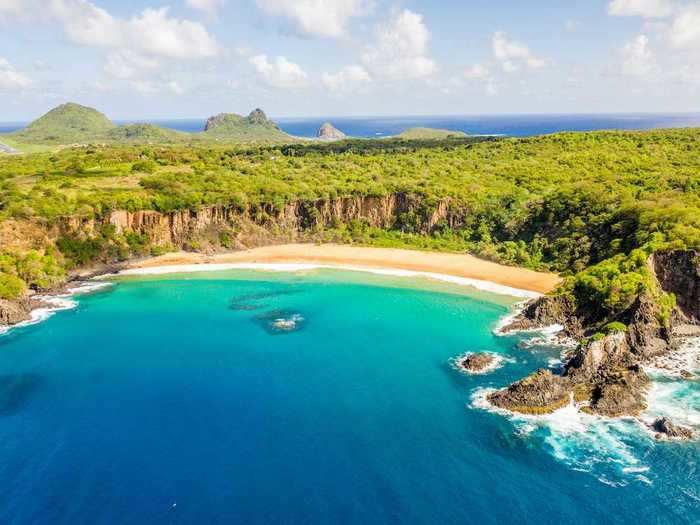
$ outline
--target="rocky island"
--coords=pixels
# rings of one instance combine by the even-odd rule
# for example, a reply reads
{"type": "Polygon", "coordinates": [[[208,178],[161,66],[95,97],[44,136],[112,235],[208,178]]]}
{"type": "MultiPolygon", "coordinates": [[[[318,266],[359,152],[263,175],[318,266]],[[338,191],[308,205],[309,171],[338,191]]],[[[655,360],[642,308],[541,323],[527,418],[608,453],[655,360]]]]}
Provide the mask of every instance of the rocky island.
{"type": "Polygon", "coordinates": [[[485,352],[480,353],[468,353],[456,358],[455,365],[458,370],[468,373],[474,374],[478,374],[486,372],[493,368],[497,364],[498,358],[493,354],[485,352]]]}
{"type": "Polygon", "coordinates": [[[317,139],[324,141],[336,141],[343,140],[348,137],[341,131],[335,128],[331,123],[327,122],[322,125],[317,134],[317,139]]]}

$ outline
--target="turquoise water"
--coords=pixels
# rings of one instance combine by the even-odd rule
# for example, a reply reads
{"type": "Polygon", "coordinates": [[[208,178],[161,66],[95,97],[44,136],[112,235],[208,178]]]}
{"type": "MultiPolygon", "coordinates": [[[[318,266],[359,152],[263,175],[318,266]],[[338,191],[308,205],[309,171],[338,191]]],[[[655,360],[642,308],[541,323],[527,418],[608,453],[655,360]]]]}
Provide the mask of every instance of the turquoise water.
{"type": "MultiPolygon", "coordinates": [[[[700,448],[693,444],[656,443],[634,423],[600,423],[564,415],[546,420],[513,420],[480,408],[479,392],[504,385],[534,369],[554,363],[561,350],[550,348],[519,348],[520,339],[496,337],[491,330],[512,304],[511,299],[423,282],[413,289],[410,280],[328,271],[295,274],[244,271],[125,279],[106,291],[79,298],[78,308],[60,312],[45,322],[0,335],[0,524],[167,524],[454,523],[697,523],[700,509],[700,448]],[[487,350],[504,355],[503,366],[489,375],[466,376],[451,368],[450,358],[469,350],[487,350]]],[[[697,391],[686,385],[683,400],[697,401],[697,391]]],[[[666,398],[680,393],[666,389],[666,398]]]]}

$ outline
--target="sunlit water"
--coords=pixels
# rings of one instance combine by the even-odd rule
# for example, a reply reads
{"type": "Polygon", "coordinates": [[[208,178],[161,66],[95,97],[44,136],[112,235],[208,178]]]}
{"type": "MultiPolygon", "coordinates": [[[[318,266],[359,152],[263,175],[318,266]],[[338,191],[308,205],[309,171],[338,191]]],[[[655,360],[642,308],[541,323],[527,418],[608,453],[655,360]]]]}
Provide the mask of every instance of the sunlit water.
{"type": "MultiPolygon", "coordinates": [[[[519,349],[520,338],[495,336],[491,331],[515,300],[446,284],[326,270],[293,274],[245,271],[124,279],[107,290],[79,298],[79,307],[57,313],[44,323],[13,330],[0,337],[0,524],[361,523],[551,523],[696,523],[700,514],[699,444],[657,442],[635,421],[602,422],[567,409],[545,418],[510,418],[486,409],[483,394],[557,360],[561,349],[542,347],[519,349]],[[452,367],[450,358],[476,349],[501,354],[500,367],[486,375],[465,375],[452,367]]],[[[698,416],[698,384],[659,377],[655,408],[690,424],[698,416]]]]}

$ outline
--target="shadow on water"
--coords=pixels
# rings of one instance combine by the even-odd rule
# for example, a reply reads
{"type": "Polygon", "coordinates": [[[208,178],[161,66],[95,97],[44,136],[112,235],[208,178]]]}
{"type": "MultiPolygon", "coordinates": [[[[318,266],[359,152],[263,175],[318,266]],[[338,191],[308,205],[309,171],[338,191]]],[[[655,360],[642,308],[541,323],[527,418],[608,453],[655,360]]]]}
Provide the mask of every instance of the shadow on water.
{"type": "Polygon", "coordinates": [[[274,310],[254,316],[254,320],[258,323],[271,335],[282,335],[302,330],[306,324],[306,319],[298,312],[287,310],[274,310]]]}
{"type": "Polygon", "coordinates": [[[0,375],[0,416],[7,416],[12,415],[20,411],[36,393],[41,387],[44,381],[41,375],[28,373],[26,374],[18,374],[0,375]]]}

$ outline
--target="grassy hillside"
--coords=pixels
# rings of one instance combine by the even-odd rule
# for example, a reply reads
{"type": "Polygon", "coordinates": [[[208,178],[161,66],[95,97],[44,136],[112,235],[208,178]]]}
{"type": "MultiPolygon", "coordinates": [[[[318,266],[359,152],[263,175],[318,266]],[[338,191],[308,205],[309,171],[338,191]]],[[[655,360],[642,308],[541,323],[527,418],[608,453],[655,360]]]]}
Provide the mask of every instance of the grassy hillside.
{"type": "Polygon", "coordinates": [[[186,133],[176,131],[149,124],[131,124],[117,127],[112,129],[106,134],[105,138],[109,141],[121,143],[126,142],[142,143],[165,144],[179,142],[187,140],[191,136],[186,133]]]}
{"type": "MultiPolygon", "coordinates": [[[[407,246],[472,253],[504,263],[557,271],[569,276],[565,291],[612,314],[621,310],[650,285],[645,255],[661,248],[700,248],[700,130],[661,130],[646,132],[567,133],[534,138],[457,142],[446,140],[400,148],[394,142],[381,149],[382,141],[355,141],[339,150],[322,145],[238,148],[209,145],[92,147],[47,154],[7,156],[0,165],[0,232],[7,220],[40,225],[64,215],[99,216],[113,209],[171,211],[211,205],[232,205],[241,210],[254,208],[261,222],[288,202],[347,197],[401,195],[412,204],[411,211],[399,215],[389,229],[376,229],[361,221],[341,222],[313,232],[314,239],[388,246],[407,246]],[[431,220],[438,208],[449,213],[450,220],[431,220]]],[[[60,267],[106,257],[122,257],[148,246],[148,238],[118,237],[106,229],[94,238],[68,239],[58,246],[35,241],[37,252],[50,255],[60,267]]],[[[17,274],[16,263],[6,263],[4,274],[17,274]]],[[[31,275],[24,280],[34,286],[31,275]]]]}
{"type": "Polygon", "coordinates": [[[259,109],[252,112],[246,117],[233,114],[221,114],[208,120],[206,132],[193,134],[175,131],[148,124],[135,124],[116,126],[106,116],[94,109],[72,103],[67,103],[52,110],[29,125],[25,129],[0,137],[3,143],[25,153],[56,150],[63,146],[107,143],[126,144],[175,144],[185,142],[213,142],[225,144],[246,143],[260,143],[269,144],[290,143],[298,140],[285,133],[259,109]]]}
{"type": "Polygon", "coordinates": [[[116,127],[105,115],[92,108],[87,107],[72,103],[67,103],[53,109],[43,116],[33,122],[22,130],[8,136],[18,143],[31,144],[68,144],[86,142],[105,135],[116,127]]]}
{"type": "Polygon", "coordinates": [[[467,137],[466,133],[459,131],[445,130],[432,128],[416,127],[404,131],[398,135],[399,138],[415,140],[416,139],[431,140],[453,138],[462,138],[467,137]]]}
{"type": "Polygon", "coordinates": [[[275,122],[268,119],[262,110],[256,109],[246,117],[231,113],[224,113],[211,117],[207,122],[205,130],[201,136],[206,139],[223,140],[242,142],[292,142],[294,138],[282,131],[275,122]]]}

